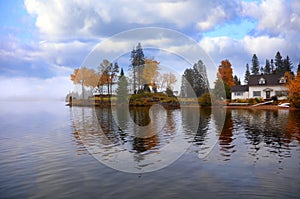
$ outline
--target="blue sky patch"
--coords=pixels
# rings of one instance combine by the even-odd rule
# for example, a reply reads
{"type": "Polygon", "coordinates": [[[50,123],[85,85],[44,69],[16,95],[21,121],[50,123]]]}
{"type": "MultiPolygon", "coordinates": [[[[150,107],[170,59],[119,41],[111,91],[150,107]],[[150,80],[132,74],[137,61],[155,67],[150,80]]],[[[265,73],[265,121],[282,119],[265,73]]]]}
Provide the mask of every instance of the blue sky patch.
{"type": "Polygon", "coordinates": [[[257,25],[258,22],[255,20],[245,19],[241,19],[243,20],[239,20],[236,22],[229,22],[221,25],[217,25],[213,31],[208,31],[210,32],[203,33],[203,36],[208,37],[220,37],[225,36],[230,37],[237,40],[241,39],[247,35],[251,35],[257,25]]]}

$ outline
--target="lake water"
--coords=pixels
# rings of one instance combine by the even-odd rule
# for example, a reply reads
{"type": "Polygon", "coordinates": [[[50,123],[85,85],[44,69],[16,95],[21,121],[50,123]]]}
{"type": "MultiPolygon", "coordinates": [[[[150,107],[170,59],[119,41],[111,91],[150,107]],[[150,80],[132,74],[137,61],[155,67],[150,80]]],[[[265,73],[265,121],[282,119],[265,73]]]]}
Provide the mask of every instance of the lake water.
{"type": "Polygon", "coordinates": [[[300,191],[300,111],[284,110],[256,110],[222,109],[218,110],[187,108],[172,110],[138,108],[129,112],[121,109],[98,109],[78,107],[68,108],[61,102],[0,102],[0,198],[256,198],[299,198],[300,191]]]}

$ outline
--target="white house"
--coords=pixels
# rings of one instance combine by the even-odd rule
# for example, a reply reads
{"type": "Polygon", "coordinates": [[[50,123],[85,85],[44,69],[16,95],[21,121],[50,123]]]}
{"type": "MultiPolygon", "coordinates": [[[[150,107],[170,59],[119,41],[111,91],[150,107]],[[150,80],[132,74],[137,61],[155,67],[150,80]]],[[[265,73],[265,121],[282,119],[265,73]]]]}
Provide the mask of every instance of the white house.
{"type": "Polygon", "coordinates": [[[249,90],[248,85],[238,85],[231,88],[231,98],[232,100],[239,99],[245,99],[249,98],[249,90]]]}
{"type": "Polygon", "coordinates": [[[273,96],[277,96],[279,100],[280,99],[286,99],[288,94],[288,91],[286,87],[286,79],[283,74],[263,74],[259,75],[250,75],[248,83],[248,85],[236,86],[232,87],[231,89],[231,93],[232,99],[237,99],[258,98],[269,99],[273,96]]]}

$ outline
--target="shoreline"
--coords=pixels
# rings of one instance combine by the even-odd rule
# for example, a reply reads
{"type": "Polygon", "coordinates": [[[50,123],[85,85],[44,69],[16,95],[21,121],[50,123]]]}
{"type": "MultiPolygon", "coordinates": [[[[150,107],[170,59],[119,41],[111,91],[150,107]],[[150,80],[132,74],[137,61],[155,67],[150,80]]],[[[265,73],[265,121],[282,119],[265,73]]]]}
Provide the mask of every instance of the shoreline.
{"type": "Polygon", "coordinates": [[[285,107],[280,107],[276,105],[268,105],[254,106],[254,107],[250,105],[246,106],[230,106],[226,105],[228,106],[224,106],[224,108],[229,109],[248,109],[265,110],[300,110],[300,108],[288,107],[289,108],[285,107]]]}
{"type": "MultiPolygon", "coordinates": [[[[226,105],[222,106],[205,106],[187,105],[182,105],[178,107],[166,105],[167,109],[177,109],[182,107],[183,108],[196,108],[196,107],[204,109],[205,108],[214,108],[233,109],[239,109],[258,110],[300,110],[300,108],[290,107],[280,107],[276,105],[269,105],[253,106],[251,105],[231,106],[226,105]]],[[[73,106],[84,107],[93,107],[93,106],[102,108],[109,107],[116,107],[121,106],[116,104],[104,105],[86,104],[72,104],[74,105],[73,106]]],[[[146,106],[136,106],[132,105],[129,107],[148,107],[146,106]]],[[[72,106],[72,105],[69,105],[65,104],[68,106],[72,106]]],[[[151,106],[150,104],[149,106],[151,106]]]]}
{"type": "MultiPolygon", "coordinates": [[[[268,104],[256,106],[248,105],[229,105],[221,104],[213,106],[207,105],[209,106],[197,105],[193,103],[176,103],[172,101],[168,102],[159,102],[161,103],[155,102],[137,102],[139,101],[132,103],[129,104],[130,107],[147,107],[151,106],[155,104],[159,104],[163,106],[168,109],[188,108],[197,108],[195,107],[204,108],[215,108],[236,109],[241,109],[262,110],[300,110],[300,108],[290,107],[281,107],[277,105],[273,104],[268,104]]],[[[109,101],[105,101],[83,100],[73,100],[73,103],[67,102],[66,103],[67,106],[91,107],[95,106],[96,107],[109,107],[113,106],[114,107],[121,106],[124,104],[118,104],[115,102],[109,101]]]]}

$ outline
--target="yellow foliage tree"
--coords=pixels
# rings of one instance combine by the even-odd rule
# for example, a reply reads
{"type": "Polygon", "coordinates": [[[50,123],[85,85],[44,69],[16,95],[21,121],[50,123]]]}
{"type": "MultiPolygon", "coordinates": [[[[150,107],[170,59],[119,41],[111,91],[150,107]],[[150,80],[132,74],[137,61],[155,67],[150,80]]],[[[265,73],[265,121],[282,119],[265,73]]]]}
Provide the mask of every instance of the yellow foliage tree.
{"type": "Polygon", "coordinates": [[[70,77],[74,84],[82,84],[83,86],[90,87],[95,87],[97,84],[98,80],[98,76],[96,74],[94,69],[89,69],[85,67],[83,67],[79,69],[75,69],[73,74],[71,74],[71,77],[70,77]]]}
{"type": "Polygon", "coordinates": [[[177,82],[177,78],[176,77],[173,73],[169,72],[170,73],[164,73],[162,74],[157,71],[157,73],[155,75],[155,80],[157,84],[158,85],[156,85],[158,89],[162,90],[163,89],[171,89],[171,90],[173,89],[173,85],[177,82]]]}
{"type": "Polygon", "coordinates": [[[154,82],[155,84],[155,76],[156,76],[159,69],[158,64],[159,66],[159,62],[153,59],[145,59],[144,70],[143,68],[142,77],[143,79],[145,84],[152,85],[154,82]]]}
{"type": "Polygon", "coordinates": [[[166,84],[166,88],[168,88],[172,90],[173,89],[173,85],[177,82],[176,76],[172,73],[171,72],[167,73],[164,73],[163,76],[164,81],[165,79],[166,84]]]}
{"type": "Polygon", "coordinates": [[[84,99],[84,86],[89,87],[93,87],[97,86],[99,80],[99,76],[96,73],[94,69],[89,69],[86,67],[82,67],[82,68],[74,70],[73,74],[71,74],[70,78],[73,82],[75,84],[80,84],[82,88],[82,93],[84,99]]]}

